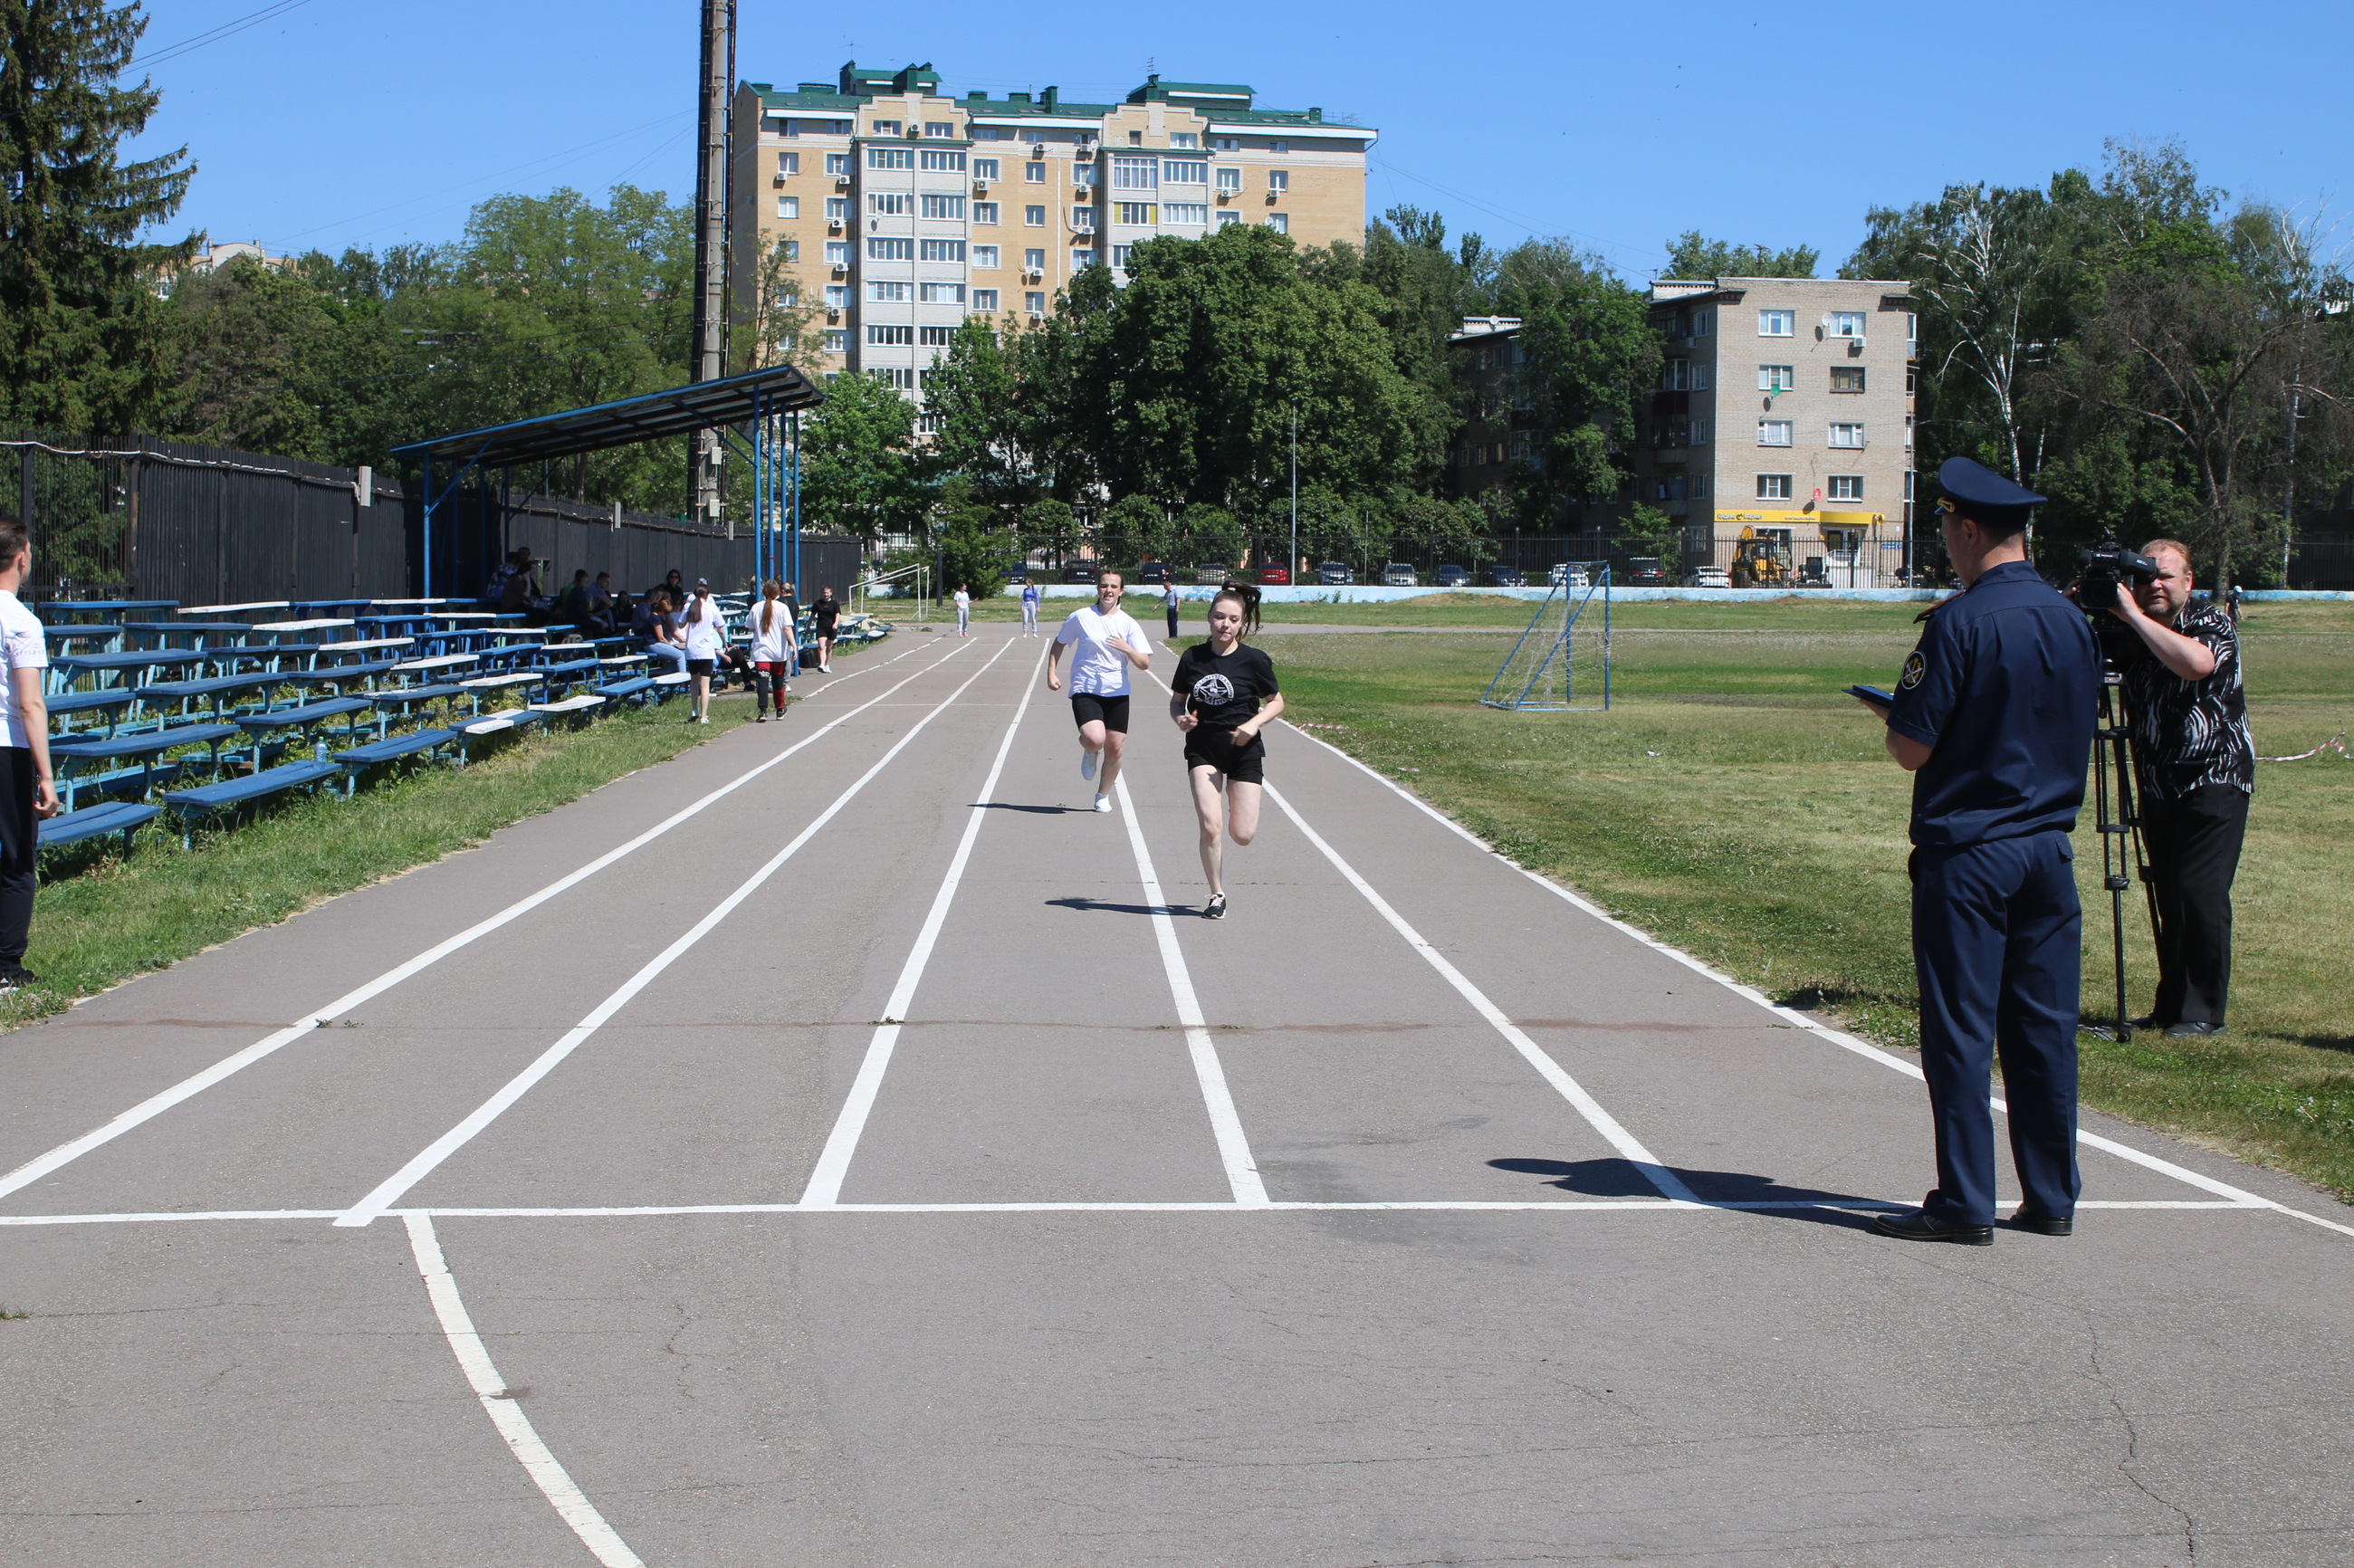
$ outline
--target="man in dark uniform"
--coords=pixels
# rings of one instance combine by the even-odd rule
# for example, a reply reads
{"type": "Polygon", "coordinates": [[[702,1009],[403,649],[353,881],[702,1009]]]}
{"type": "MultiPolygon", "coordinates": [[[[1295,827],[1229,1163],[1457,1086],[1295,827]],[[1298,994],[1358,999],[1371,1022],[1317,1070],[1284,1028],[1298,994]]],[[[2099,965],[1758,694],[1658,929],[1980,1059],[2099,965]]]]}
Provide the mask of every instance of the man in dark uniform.
{"type": "Polygon", "coordinates": [[[2081,917],[2070,836],[2082,804],[2096,715],[2101,661],[2084,614],[2041,580],[2026,556],[2022,535],[2031,507],[2045,499],[1965,458],[1949,459],[1939,470],[1941,535],[1965,591],[1937,607],[1904,665],[1893,705],[1869,705],[1886,720],[1888,751],[1915,779],[1911,820],[1914,942],[1920,992],[1923,1063],[1933,1111],[1938,1184],[1918,1210],[1875,1218],[1876,1231],[1904,1239],[1991,1245],[1996,1185],[1990,1097],[1991,1056],[2000,1053],[2012,1151],[2025,1198],[2012,1223],[2042,1234],[2069,1234],[2080,1186],[2075,1147],[2081,917]]]}

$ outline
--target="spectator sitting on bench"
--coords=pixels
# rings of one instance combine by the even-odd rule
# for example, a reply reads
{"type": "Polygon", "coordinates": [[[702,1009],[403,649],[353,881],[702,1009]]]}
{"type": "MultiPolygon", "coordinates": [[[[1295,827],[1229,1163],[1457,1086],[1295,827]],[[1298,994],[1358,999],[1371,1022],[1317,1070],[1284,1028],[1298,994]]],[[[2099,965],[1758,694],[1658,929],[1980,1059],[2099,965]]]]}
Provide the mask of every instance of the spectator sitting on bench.
{"type": "Polygon", "coordinates": [[[527,547],[510,552],[504,577],[493,603],[494,610],[503,614],[529,611],[537,595],[536,565],[527,547]]]}
{"type": "MultiPolygon", "coordinates": [[[[688,590],[684,583],[682,571],[677,568],[672,568],[658,589],[667,595],[673,610],[682,609],[688,596],[688,590]]],[[[654,590],[649,590],[649,596],[654,590]]]]}
{"type": "Polygon", "coordinates": [[[588,599],[588,622],[590,627],[609,636],[616,633],[618,623],[616,617],[617,603],[610,572],[599,572],[595,577],[588,599]]]}
{"type": "Polygon", "coordinates": [[[576,570],[570,584],[559,597],[556,609],[557,620],[577,627],[587,626],[592,612],[593,597],[589,583],[589,574],[583,568],[576,570]]]}
{"type": "Polygon", "coordinates": [[[667,593],[659,588],[639,606],[632,621],[632,634],[640,639],[642,650],[649,657],[649,670],[659,664],[667,664],[667,673],[684,673],[686,653],[672,625],[672,606],[667,593]]]}

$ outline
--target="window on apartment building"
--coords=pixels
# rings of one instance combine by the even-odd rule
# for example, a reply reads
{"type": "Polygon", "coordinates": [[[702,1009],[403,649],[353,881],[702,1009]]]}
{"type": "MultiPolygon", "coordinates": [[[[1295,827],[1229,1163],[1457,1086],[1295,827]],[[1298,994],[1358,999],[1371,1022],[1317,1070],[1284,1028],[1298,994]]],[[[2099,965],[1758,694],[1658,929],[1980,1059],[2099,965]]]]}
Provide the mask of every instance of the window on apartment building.
{"type": "Polygon", "coordinates": [[[911,391],[916,389],[917,382],[917,374],[913,368],[900,367],[884,367],[872,373],[896,390],[911,391]]]}
{"type": "Polygon", "coordinates": [[[880,216],[909,216],[914,210],[914,196],[906,193],[871,192],[869,196],[869,213],[880,216]]]}
{"type": "Polygon", "coordinates": [[[790,262],[798,261],[800,258],[800,240],[788,238],[783,243],[783,260],[790,262]]]}
{"type": "Polygon", "coordinates": [[[1225,136],[1212,136],[1207,143],[1211,150],[1225,152],[1232,152],[1240,150],[1241,143],[1238,138],[1225,136]]]}
{"type": "Polygon", "coordinates": [[[1909,362],[1906,366],[1904,394],[1908,398],[1917,396],[1917,366],[1909,362]]]}
{"type": "Polygon", "coordinates": [[[955,134],[955,126],[950,122],[928,122],[924,126],[924,133],[928,138],[943,139],[952,139],[955,134]]]}
{"type": "Polygon", "coordinates": [[[1218,191],[1230,194],[1238,193],[1242,185],[1242,171],[1237,167],[1221,167],[1216,171],[1215,183],[1218,191]]]}
{"type": "Polygon", "coordinates": [[[865,328],[864,341],[870,345],[912,345],[914,328],[907,325],[869,324],[865,328]]]}
{"type": "Polygon", "coordinates": [[[928,262],[963,262],[966,255],[966,242],[961,240],[925,239],[920,242],[918,260],[928,262]]]}
{"type": "Polygon", "coordinates": [[[1223,209],[1216,212],[1216,227],[1221,228],[1240,222],[1242,214],[1230,209],[1223,209]]]}
{"type": "Polygon", "coordinates": [[[1755,498],[1759,500],[1789,500],[1793,493],[1793,475],[1787,473],[1760,473],[1755,476],[1755,498]]]}
{"type": "Polygon", "coordinates": [[[1792,390],[1795,386],[1795,367],[1791,366],[1760,365],[1758,368],[1758,388],[1763,391],[1778,393],[1792,390]]]}
{"type": "Polygon", "coordinates": [[[825,261],[829,267],[845,268],[851,265],[853,248],[850,242],[828,242],[825,247],[825,261]]]}
{"type": "Polygon", "coordinates": [[[1268,171],[1268,183],[1267,187],[1270,191],[1280,192],[1288,191],[1288,170],[1274,169],[1268,171]]]}
{"type": "Polygon", "coordinates": [[[1288,154],[1289,150],[1289,143],[1286,140],[1278,139],[1273,141],[1269,144],[1269,150],[1273,153],[1278,154],[1288,154]]]}
{"type": "Polygon", "coordinates": [[[1043,271],[1045,264],[1045,250],[1042,249],[1026,249],[1023,253],[1023,266],[1026,270],[1043,271]]]}
{"type": "Polygon", "coordinates": [[[798,152],[783,152],[779,154],[779,172],[789,176],[798,175],[800,171],[800,161],[798,152]]]}
{"type": "Polygon", "coordinates": [[[1046,207],[1042,205],[1030,205],[1023,207],[1024,217],[1023,222],[1025,227],[1044,227],[1046,207]]]}
{"type": "Polygon", "coordinates": [[[1072,173],[1073,183],[1077,186],[1093,187],[1097,184],[1097,168],[1093,163],[1081,162],[1075,164],[1072,173]]]}
{"type": "Polygon", "coordinates": [[[924,326],[919,329],[917,344],[921,346],[945,347],[951,344],[958,328],[949,326],[924,326]]]}
{"type": "Polygon", "coordinates": [[[1288,214],[1280,212],[1267,214],[1267,224],[1277,232],[1288,234],[1288,214]]]}
{"type": "Polygon", "coordinates": [[[1129,145],[1134,147],[1142,145],[1143,138],[1143,132],[1140,130],[1131,129],[1127,133],[1129,145]]]}
{"type": "Polygon", "coordinates": [[[1864,497],[1862,475],[1831,475],[1827,480],[1827,495],[1829,500],[1860,501],[1864,497]]]}
{"type": "Polygon", "coordinates": [[[779,308],[790,311],[798,309],[800,302],[797,284],[787,284],[779,290],[776,302],[779,308]]]}
{"type": "Polygon", "coordinates": [[[1161,160],[1150,155],[1116,154],[1112,161],[1112,187],[1117,190],[1157,190],[1161,160]]]}
{"type": "Polygon", "coordinates": [[[920,167],[926,171],[938,172],[963,172],[966,167],[966,154],[960,150],[943,150],[927,149],[920,154],[920,167]]]}
{"type": "Polygon", "coordinates": [[[852,171],[852,159],[849,154],[829,154],[825,155],[825,173],[829,175],[848,175],[852,171]]]}
{"type": "Polygon", "coordinates": [[[1832,422],[1829,429],[1829,445],[1835,449],[1861,449],[1865,446],[1864,425],[1861,422],[1832,422]]]}
{"type": "Polygon", "coordinates": [[[848,308],[850,291],[847,285],[826,285],[823,291],[824,306],[832,312],[848,308]]]}
{"type": "Polygon", "coordinates": [[[1158,204],[1140,202],[1121,202],[1115,204],[1115,222],[1124,226],[1152,226],[1158,223],[1158,204]]]}
{"type": "Polygon", "coordinates": [[[866,255],[870,260],[913,260],[915,253],[914,241],[910,238],[877,238],[867,240],[866,255]]]}
{"type": "Polygon", "coordinates": [[[1710,334],[1712,312],[1701,310],[1691,313],[1691,335],[1695,337],[1703,337],[1710,334]]]}
{"type": "Polygon", "coordinates": [[[1691,439],[1693,445],[1707,445],[1711,438],[1711,421],[1704,419],[1695,419],[1691,423],[1691,439]]]}
{"type": "Polygon", "coordinates": [[[915,157],[914,149],[875,146],[867,148],[867,167],[871,170],[910,170],[914,168],[915,157]]]}
{"type": "Polygon", "coordinates": [[[1069,256],[1069,267],[1075,272],[1095,265],[1097,260],[1097,251],[1091,248],[1078,248],[1072,250],[1069,256]]]}
{"type": "Polygon", "coordinates": [[[1183,132],[1173,132],[1171,137],[1171,143],[1173,148],[1181,150],[1196,150],[1199,144],[1196,133],[1183,132]]]}
{"type": "Polygon", "coordinates": [[[939,195],[925,195],[920,199],[920,215],[925,218],[960,220],[965,218],[967,198],[961,196],[939,195]]]}
{"type": "Polygon", "coordinates": [[[1831,313],[1829,332],[1833,337],[1854,338],[1865,336],[1865,318],[1863,313],[1838,312],[1831,313]]]}
{"type": "Polygon", "coordinates": [[[1660,387],[1664,390],[1683,390],[1689,387],[1690,361],[1681,358],[1668,358],[1662,363],[1660,387]]]}
{"type": "Polygon", "coordinates": [[[1787,337],[1794,334],[1795,313],[1787,310],[1761,310],[1758,313],[1758,335],[1787,337]]]}
{"type": "Polygon", "coordinates": [[[1046,298],[1043,291],[1029,291],[1024,294],[1025,311],[1034,317],[1041,317],[1044,313],[1046,298]]]}
{"type": "Polygon", "coordinates": [[[974,201],[971,206],[971,220],[975,225],[996,226],[1000,221],[1000,204],[993,202],[974,201]]]}
{"type": "Polygon", "coordinates": [[[1914,450],[1914,416],[1907,415],[1905,419],[1904,433],[1904,445],[1907,451],[1914,450]]]}
{"type": "Polygon", "coordinates": [[[999,159],[993,158],[975,158],[972,162],[970,171],[972,177],[979,181],[996,181],[999,177],[999,159]]]}
{"type": "Polygon", "coordinates": [[[1209,209],[1205,203],[1161,203],[1162,222],[1169,225],[1206,226],[1209,209]]]}
{"type": "Polygon", "coordinates": [[[908,282],[870,281],[867,286],[867,298],[870,302],[912,302],[914,284],[908,282]]]}
{"type": "Polygon", "coordinates": [[[1161,177],[1164,184],[1178,185],[1206,185],[1209,181],[1209,165],[1206,161],[1168,159],[1163,162],[1161,177]]]}
{"type": "Polygon", "coordinates": [[[1788,420],[1759,420],[1757,445],[1770,447],[1788,447],[1793,445],[1793,422],[1788,420]]]}
{"type": "Polygon", "coordinates": [[[1025,183],[1034,184],[1046,183],[1046,166],[1044,162],[1031,161],[1023,164],[1025,183]]]}
{"type": "Polygon", "coordinates": [[[976,142],[1012,140],[1013,134],[1009,128],[979,125],[970,127],[970,139],[976,142]]]}
{"type": "Polygon", "coordinates": [[[896,136],[900,133],[901,126],[898,121],[879,119],[873,122],[870,133],[878,136],[896,136]]]}
{"type": "Polygon", "coordinates": [[[1863,393],[1866,389],[1866,369],[1860,366],[1840,366],[1831,367],[1829,374],[1829,390],[1834,393],[1863,393]]]}
{"type": "Polygon", "coordinates": [[[992,312],[999,309],[999,291],[992,289],[973,289],[970,294],[970,302],[972,310],[992,312]]]}
{"type": "Polygon", "coordinates": [[[1080,206],[1070,208],[1070,223],[1072,228],[1080,230],[1093,230],[1096,223],[1096,208],[1091,206],[1080,206]]]}
{"type": "Polygon", "coordinates": [[[850,216],[850,199],[845,197],[827,197],[824,203],[824,214],[829,222],[846,222],[850,216]]]}
{"type": "Polygon", "coordinates": [[[823,334],[822,343],[825,352],[839,354],[847,352],[847,329],[826,329],[823,334]]]}
{"type": "Polygon", "coordinates": [[[797,219],[800,216],[798,197],[787,196],[779,198],[778,215],[780,218],[797,219]]]}
{"type": "Polygon", "coordinates": [[[1126,244],[1115,244],[1111,249],[1112,265],[1117,268],[1124,268],[1129,265],[1133,247],[1126,244]]]}
{"type": "Polygon", "coordinates": [[[1001,265],[1001,251],[999,247],[992,245],[976,245],[971,248],[971,262],[974,267],[981,269],[995,269],[1001,265]]]}

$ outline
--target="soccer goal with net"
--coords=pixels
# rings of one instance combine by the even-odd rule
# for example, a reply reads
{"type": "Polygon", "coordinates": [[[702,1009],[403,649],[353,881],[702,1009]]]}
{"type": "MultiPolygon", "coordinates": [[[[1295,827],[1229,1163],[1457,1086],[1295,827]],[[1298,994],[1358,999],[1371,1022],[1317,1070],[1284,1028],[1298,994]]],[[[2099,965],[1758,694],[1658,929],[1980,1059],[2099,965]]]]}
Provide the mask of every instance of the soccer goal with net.
{"type": "Polygon", "coordinates": [[[1552,568],[1550,589],[1481,698],[1484,706],[1520,711],[1603,711],[1609,707],[1611,671],[1610,630],[1610,570],[1606,561],[1565,563],[1552,568]]]}

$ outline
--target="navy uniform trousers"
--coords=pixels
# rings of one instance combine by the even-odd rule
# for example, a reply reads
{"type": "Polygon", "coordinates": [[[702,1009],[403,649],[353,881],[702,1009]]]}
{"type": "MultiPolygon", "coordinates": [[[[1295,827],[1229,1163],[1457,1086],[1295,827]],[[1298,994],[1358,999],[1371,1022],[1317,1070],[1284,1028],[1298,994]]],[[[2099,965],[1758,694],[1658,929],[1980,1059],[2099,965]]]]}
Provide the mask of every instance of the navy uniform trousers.
{"type": "Polygon", "coordinates": [[[2056,831],[1957,848],[1922,847],[1913,853],[1913,936],[1920,991],[1923,1061],[1934,1117],[1938,1186],[1923,1206],[1936,1219],[1957,1224],[1988,1225],[1996,1218],[1996,1173],[1990,1102],[1990,1065],[1998,1051],[2002,1067],[2010,1141],[2027,1212],[2038,1217],[2071,1217],[2079,1193],[2075,1113],[2082,918],[2069,835],[2056,831]]]}

